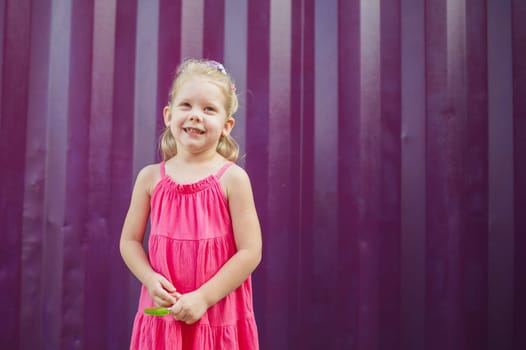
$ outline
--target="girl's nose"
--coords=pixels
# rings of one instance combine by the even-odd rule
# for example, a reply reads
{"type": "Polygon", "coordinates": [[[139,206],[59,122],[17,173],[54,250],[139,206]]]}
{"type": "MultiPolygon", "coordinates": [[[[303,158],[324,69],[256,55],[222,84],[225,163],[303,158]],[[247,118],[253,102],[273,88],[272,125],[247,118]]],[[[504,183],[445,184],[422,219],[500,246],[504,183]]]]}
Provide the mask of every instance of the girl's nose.
{"type": "Polygon", "coordinates": [[[190,114],[189,120],[190,119],[192,121],[200,121],[202,119],[201,115],[197,112],[192,111],[190,114]]]}

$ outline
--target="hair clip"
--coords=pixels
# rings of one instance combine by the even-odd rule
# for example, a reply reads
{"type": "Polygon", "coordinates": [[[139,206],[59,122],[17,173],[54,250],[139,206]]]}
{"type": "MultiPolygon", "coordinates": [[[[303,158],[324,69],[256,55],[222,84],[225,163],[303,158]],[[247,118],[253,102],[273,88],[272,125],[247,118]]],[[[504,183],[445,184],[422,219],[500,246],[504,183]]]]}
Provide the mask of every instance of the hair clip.
{"type": "Polygon", "coordinates": [[[226,75],[227,74],[225,69],[223,65],[222,64],[218,62],[213,60],[209,60],[209,64],[217,69],[221,73],[226,75]]]}

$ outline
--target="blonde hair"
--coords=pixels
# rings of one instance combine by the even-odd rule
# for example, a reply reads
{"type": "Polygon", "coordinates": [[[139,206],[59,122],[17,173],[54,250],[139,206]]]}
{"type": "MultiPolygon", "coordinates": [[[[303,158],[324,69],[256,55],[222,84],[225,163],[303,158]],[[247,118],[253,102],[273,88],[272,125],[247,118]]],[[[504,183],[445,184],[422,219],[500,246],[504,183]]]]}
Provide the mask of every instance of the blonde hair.
{"type": "MultiPolygon", "coordinates": [[[[198,76],[203,76],[213,80],[223,92],[226,100],[225,107],[227,114],[226,122],[231,119],[238,108],[238,99],[235,90],[235,86],[231,76],[227,73],[222,64],[215,61],[194,59],[187,59],[181,63],[176,72],[175,78],[170,88],[168,105],[170,108],[180,88],[189,77],[198,76]]],[[[239,154],[239,147],[236,141],[229,135],[221,135],[216,151],[225,158],[233,162],[237,161],[239,154]]],[[[175,139],[169,127],[167,127],[161,136],[160,143],[160,149],[163,160],[168,160],[177,154],[177,149],[175,139]]]]}

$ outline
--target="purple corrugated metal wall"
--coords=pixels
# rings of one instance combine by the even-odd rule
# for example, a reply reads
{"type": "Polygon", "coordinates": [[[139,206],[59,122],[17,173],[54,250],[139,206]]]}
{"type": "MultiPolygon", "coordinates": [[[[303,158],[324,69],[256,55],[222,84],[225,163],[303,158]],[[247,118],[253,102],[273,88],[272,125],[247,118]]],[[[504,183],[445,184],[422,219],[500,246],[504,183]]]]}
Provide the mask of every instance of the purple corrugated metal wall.
{"type": "Polygon", "coordinates": [[[174,69],[183,57],[202,56],[222,61],[236,79],[241,105],[234,132],[245,156],[240,162],[251,175],[264,235],[264,259],[254,275],[255,304],[263,349],[421,349],[517,350],[526,348],[526,252],[526,1],[519,0],[85,0],[1,0],[0,7],[2,82],[0,89],[0,279],[1,293],[0,349],[126,349],[140,286],[123,265],[118,250],[120,230],[135,174],[141,166],[159,159],[156,144],[162,125],[161,112],[174,69]]]}

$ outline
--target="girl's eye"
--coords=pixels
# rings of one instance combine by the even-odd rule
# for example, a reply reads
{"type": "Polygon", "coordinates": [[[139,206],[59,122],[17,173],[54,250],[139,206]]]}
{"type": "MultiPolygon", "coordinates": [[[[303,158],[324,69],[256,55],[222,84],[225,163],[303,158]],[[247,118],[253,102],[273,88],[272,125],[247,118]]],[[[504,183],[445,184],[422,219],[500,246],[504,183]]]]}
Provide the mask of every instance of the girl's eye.
{"type": "Polygon", "coordinates": [[[205,107],[205,111],[209,112],[213,112],[216,110],[212,107],[205,107]]]}

